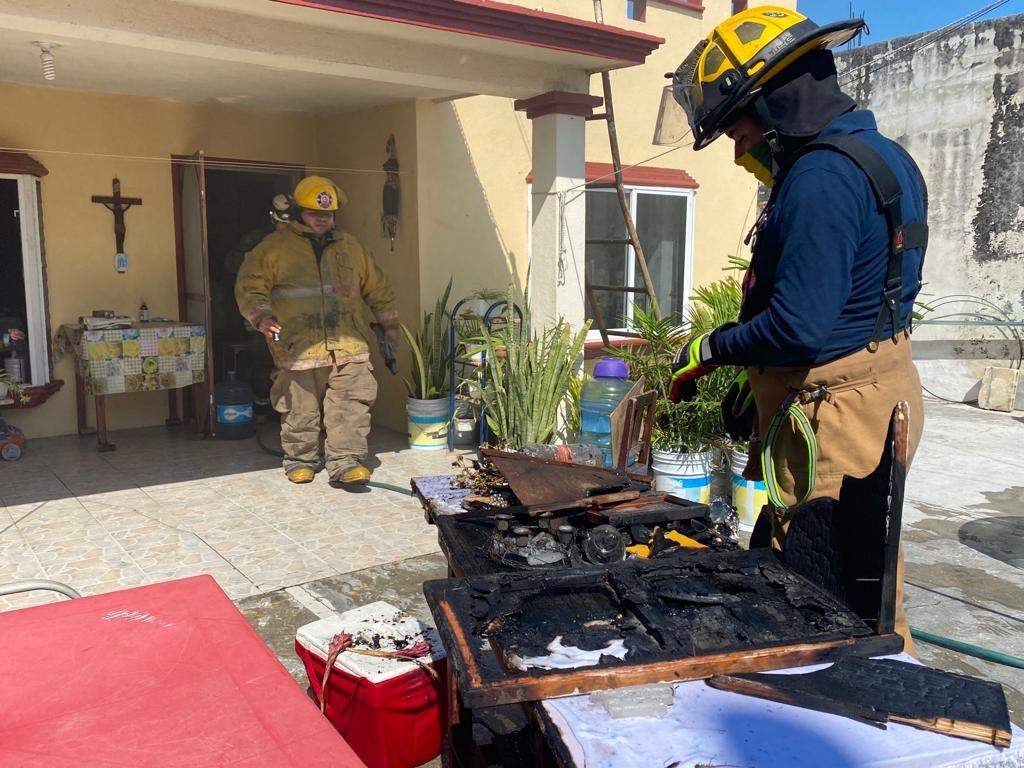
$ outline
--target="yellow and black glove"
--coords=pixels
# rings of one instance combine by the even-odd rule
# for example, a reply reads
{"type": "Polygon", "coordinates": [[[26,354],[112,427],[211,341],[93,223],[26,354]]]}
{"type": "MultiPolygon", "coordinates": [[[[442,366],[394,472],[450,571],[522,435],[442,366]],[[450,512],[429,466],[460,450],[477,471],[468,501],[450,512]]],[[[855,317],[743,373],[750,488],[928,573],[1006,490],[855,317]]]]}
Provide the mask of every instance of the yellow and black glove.
{"type": "Polygon", "coordinates": [[[697,395],[697,380],[712,371],[716,366],[711,360],[710,332],[691,338],[677,353],[673,362],[673,374],[670,387],[669,398],[673,403],[688,402],[697,395]]]}
{"type": "Polygon", "coordinates": [[[722,412],[723,422],[728,436],[734,440],[749,440],[753,433],[757,418],[756,406],[746,371],[742,370],[730,386],[722,402],[722,412]]]}

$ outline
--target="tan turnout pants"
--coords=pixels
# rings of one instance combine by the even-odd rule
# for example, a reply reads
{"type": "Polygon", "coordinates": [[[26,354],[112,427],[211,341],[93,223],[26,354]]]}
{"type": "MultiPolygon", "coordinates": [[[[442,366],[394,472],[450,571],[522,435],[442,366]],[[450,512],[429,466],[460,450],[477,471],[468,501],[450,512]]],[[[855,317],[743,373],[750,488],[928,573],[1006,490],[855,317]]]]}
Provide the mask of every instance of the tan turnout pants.
{"type": "Polygon", "coordinates": [[[345,363],[306,370],[275,370],[270,395],[272,405],[281,415],[281,443],[284,454],[283,464],[285,471],[302,466],[317,469],[319,462],[321,428],[327,433],[324,443],[325,469],[333,480],[347,469],[366,460],[368,452],[367,439],[371,424],[370,410],[377,396],[377,385],[371,363],[367,361],[345,363]]]}
{"type": "MultiPolygon", "coordinates": [[[[817,443],[817,464],[814,489],[809,498],[829,497],[838,498],[843,476],[863,477],[871,473],[878,465],[894,408],[899,400],[905,400],[909,404],[908,471],[920,440],[923,427],[923,398],[918,372],[911,359],[910,339],[901,335],[894,341],[883,341],[876,352],[863,350],[823,365],[812,367],[749,368],[748,375],[757,406],[760,434],[765,436],[770,420],[793,390],[826,387],[829,395],[823,400],[800,406],[813,427],[817,443]]],[[[783,501],[793,506],[806,488],[808,471],[804,441],[791,421],[783,427],[775,448],[775,470],[783,501]]],[[[915,653],[903,605],[903,553],[901,544],[897,568],[895,631],[904,637],[906,652],[915,653]]],[[[791,510],[774,510],[771,519],[772,546],[779,549],[784,541],[792,515],[791,510]]]]}

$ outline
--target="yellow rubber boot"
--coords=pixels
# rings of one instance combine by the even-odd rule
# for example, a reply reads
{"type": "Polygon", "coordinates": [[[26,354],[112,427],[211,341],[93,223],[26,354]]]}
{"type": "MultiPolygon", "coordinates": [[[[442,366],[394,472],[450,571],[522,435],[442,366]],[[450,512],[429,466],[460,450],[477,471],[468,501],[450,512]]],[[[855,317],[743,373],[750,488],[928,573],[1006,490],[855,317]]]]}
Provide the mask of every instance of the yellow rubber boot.
{"type": "Polygon", "coordinates": [[[295,467],[287,471],[286,475],[289,481],[296,484],[302,484],[311,482],[314,478],[315,473],[313,469],[308,467],[295,467]]]}
{"type": "Polygon", "coordinates": [[[334,482],[341,484],[357,484],[362,485],[369,482],[371,475],[370,470],[360,465],[357,465],[346,470],[334,479],[334,482]]]}

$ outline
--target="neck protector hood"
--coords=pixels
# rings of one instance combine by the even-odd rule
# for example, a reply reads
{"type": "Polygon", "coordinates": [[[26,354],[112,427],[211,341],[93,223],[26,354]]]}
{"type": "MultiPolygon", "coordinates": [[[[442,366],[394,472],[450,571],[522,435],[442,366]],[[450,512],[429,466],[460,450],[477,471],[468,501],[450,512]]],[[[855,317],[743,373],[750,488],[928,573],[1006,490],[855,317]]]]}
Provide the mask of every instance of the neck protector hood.
{"type": "Polygon", "coordinates": [[[785,158],[802,145],[817,136],[825,126],[835,118],[856,108],[854,100],[841,91],[838,84],[833,54],[828,50],[814,50],[799,58],[767,83],[751,105],[753,114],[766,131],[766,137],[772,145],[772,131],[777,139],[773,151],[780,165],[785,166],[785,158]]]}

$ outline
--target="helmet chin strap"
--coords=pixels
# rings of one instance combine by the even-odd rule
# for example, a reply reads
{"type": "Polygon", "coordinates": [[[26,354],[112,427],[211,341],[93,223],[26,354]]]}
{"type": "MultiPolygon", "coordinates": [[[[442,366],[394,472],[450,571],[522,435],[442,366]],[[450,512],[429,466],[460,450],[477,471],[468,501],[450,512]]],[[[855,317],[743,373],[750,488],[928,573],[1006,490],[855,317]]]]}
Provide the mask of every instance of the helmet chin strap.
{"type": "Polygon", "coordinates": [[[766,102],[762,95],[758,94],[753,100],[751,105],[758,123],[764,130],[763,136],[773,156],[780,155],[784,151],[776,122],[768,110],[766,102]]]}

